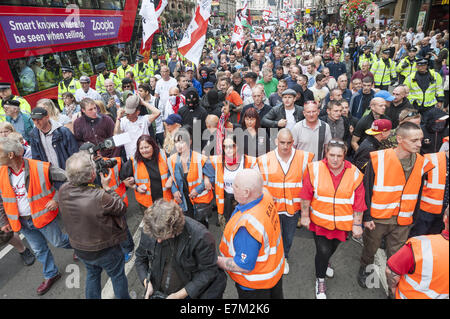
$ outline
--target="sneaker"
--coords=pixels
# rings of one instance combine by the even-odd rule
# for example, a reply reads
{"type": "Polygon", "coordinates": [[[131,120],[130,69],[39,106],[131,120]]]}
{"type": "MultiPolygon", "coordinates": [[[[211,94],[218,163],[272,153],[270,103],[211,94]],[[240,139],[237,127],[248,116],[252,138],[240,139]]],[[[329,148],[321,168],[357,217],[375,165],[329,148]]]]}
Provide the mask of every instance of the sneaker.
{"type": "Polygon", "coordinates": [[[289,272],[289,265],[287,259],[285,259],[284,276],[285,274],[286,276],[289,272]]]}
{"type": "Polygon", "coordinates": [[[331,266],[331,264],[328,264],[328,266],[326,272],[326,276],[329,278],[333,278],[334,276],[334,270],[331,266]]]}
{"type": "Polygon", "coordinates": [[[132,251],[128,253],[126,253],[124,254],[125,262],[126,263],[128,263],[131,259],[133,255],[133,251],[132,251]]]}
{"type": "Polygon", "coordinates": [[[365,288],[367,288],[366,281],[370,273],[365,271],[365,267],[361,265],[358,272],[357,281],[360,287],[365,288]]]}
{"type": "Polygon", "coordinates": [[[356,238],[352,236],[351,235],[351,239],[362,246],[364,246],[364,244],[362,236],[358,238],[356,238]]]}
{"type": "Polygon", "coordinates": [[[23,261],[24,265],[29,266],[33,265],[36,259],[34,255],[29,248],[26,248],[20,255],[23,261]]]}
{"type": "Polygon", "coordinates": [[[326,288],[325,279],[316,278],[316,284],[315,289],[316,299],[327,299],[326,292],[326,288]]]}

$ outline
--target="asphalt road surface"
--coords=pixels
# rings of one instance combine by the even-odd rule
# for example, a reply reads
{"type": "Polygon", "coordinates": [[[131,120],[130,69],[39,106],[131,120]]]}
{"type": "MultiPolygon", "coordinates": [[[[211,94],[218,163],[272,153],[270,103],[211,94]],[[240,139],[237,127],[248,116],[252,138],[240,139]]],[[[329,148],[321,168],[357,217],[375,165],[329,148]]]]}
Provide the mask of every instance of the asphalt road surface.
{"type": "MultiPolygon", "coordinates": [[[[72,256],[74,251],[50,247],[62,277],[44,296],[37,296],[36,290],[43,280],[42,271],[42,265],[37,261],[30,267],[24,266],[20,257],[16,250],[4,245],[0,249],[0,298],[5,299],[85,299],[84,294],[86,273],[85,268],[81,261],[74,262],[72,256]]],[[[326,279],[327,289],[327,295],[329,299],[386,299],[385,284],[375,275],[374,288],[363,289],[357,284],[356,279],[362,247],[351,239],[340,245],[331,260],[335,273],[334,278],[326,279]]],[[[315,247],[314,241],[311,233],[303,228],[297,229],[289,257],[290,273],[283,276],[283,287],[285,299],[315,299],[315,269],[314,265],[315,247]]],[[[139,242],[140,232],[139,228],[142,218],[133,194],[128,192],[130,204],[127,215],[127,219],[130,230],[135,239],[136,249],[139,242]]],[[[143,292],[143,288],[137,277],[133,257],[126,265],[130,294],[132,298],[141,299],[143,292]]],[[[102,273],[102,298],[114,298],[112,287],[105,272],[102,273]]],[[[224,297],[226,299],[237,299],[237,293],[233,281],[229,278],[224,297]]],[[[221,236],[221,230],[216,226],[217,216],[213,216],[210,222],[210,230],[215,236],[218,246],[221,236]]],[[[376,258],[376,263],[384,265],[383,252],[380,250],[376,258]]],[[[381,265],[379,273],[384,274],[384,267],[381,265]]],[[[58,216],[61,227],[62,222],[58,216]]],[[[25,239],[24,244],[28,245],[25,239]]]]}

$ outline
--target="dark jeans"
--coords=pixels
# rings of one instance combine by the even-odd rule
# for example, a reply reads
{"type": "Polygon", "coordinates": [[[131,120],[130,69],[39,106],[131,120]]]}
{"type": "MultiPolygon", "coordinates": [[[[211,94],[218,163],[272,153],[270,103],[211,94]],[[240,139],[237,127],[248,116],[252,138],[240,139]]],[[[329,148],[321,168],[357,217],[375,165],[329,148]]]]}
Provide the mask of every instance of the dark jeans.
{"type": "Polygon", "coordinates": [[[224,192],[224,211],[223,215],[225,218],[226,222],[228,222],[237,204],[236,200],[234,199],[234,195],[226,192],[224,192]]]}
{"type": "Polygon", "coordinates": [[[126,229],[127,235],[127,239],[124,241],[120,243],[121,248],[124,254],[127,254],[134,251],[135,244],[134,243],[133,238],[127,225],[127,231],[126,229]]]}
{"type": "Polygon", "coordinates": [[[287,216],[283,214],[279,215],[282,234],[283,243],[284,249],[285,257],[287,260],[289,256],[289,252],[292,245],[293,240],[297,226],[297,224],[299,217],[299,212],[297,212],[292,216],[287,216]]]}
{"type": "Polygon", "coordinates": [[[238,284],[235,285],[238,293],[238,298],[241,299],[284,299],[283,292],[282,282],[282,278],[281,277],[279,281],[273,288],[269,289],[264,289],[246,290],[242,289],[238,284]]]}
{"type": "Polygon", "coordinates": [[[93,260],[87,260],[80,258],[85,265],[87,270],[86,283],[86,287],[85,291],[86,295],[86,299],[101,299],[101,276],[102,270],[105,270],[107,274],[111,279],[116,298],[121,299],[130,299],[128,291],[128,283],[124,268],[125,264],[124,255],[121,248],[118,246],[114,246],[109,251],[98,258],[93,260]]]}
{"type": "Polygon", "coordinates": [[[443,212],[440,214],[431,214],[420,210],[416,221],[410,232],[409,237],[433,234],[440,234],[444,228],[443,217],[443,212]]]}
{"type": "Polygon", "coordinates": [[[328,265],[329,261],[331,257],[334,253],[341,242],[337,239],[329,239],[324,236],[319,236],[314,233],[314,239],[316,247],[315,265],[316,271],[316,278],[325,278],[328,265]]]}

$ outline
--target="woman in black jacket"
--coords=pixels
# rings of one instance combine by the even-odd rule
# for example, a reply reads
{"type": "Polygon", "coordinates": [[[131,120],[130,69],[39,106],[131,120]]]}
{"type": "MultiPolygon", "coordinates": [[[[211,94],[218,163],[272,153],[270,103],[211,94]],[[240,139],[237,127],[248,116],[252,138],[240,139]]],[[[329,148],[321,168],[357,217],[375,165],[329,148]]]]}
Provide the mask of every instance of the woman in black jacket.
{"type": "Polygon", "coordinates": [[[143,221],[144,225],[141,235],[139,246],[136,251],[136,268],[140,282],[144,285],[145,291],[144,298],[163,299],[182,299],[186,298],[213,299],[221,299],[226,286],[227,279],[225,273],[218,268],[216,248],[214,237],[203,225],[184,215],[182,209],[175,203],[160,199],[146,210],[143,221]]]}

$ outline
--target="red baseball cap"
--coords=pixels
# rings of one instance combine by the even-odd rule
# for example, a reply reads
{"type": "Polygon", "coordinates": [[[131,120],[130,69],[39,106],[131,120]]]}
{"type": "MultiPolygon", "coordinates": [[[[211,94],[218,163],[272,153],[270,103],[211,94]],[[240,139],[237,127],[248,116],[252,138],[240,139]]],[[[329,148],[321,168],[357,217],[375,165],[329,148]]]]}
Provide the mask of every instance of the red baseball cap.
{"type": "Polygon", "coordinates": [[[392,124],[390,120],[386,119],[378,119],[380,120],[375,120],[372,124],[371,128],[365,131],[366,134],[371,135],[376,135],[386,131],[390,131],[392,128],[392,124]]]}

